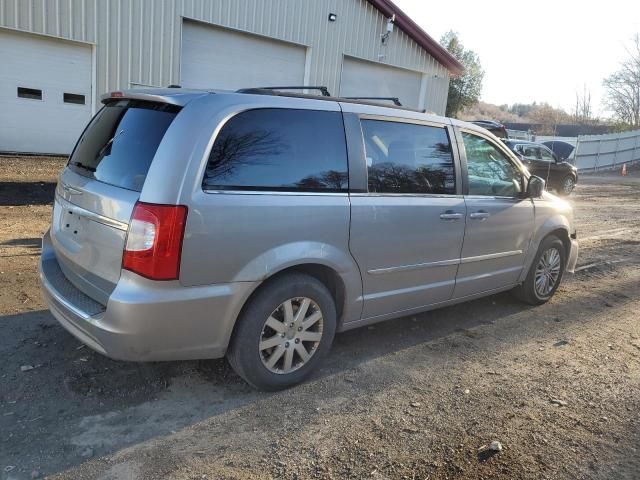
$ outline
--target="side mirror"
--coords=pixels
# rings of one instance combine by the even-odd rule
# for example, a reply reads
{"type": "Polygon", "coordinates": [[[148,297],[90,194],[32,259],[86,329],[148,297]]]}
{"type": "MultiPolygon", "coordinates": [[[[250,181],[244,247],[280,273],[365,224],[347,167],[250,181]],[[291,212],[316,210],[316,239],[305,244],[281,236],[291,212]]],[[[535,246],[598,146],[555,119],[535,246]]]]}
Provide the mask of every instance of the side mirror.
{"type": "Polygon", "coordinates": [[[527,187],[527,196],[531,198],[540,198],[544,192],[545,186],[545,182],[542,178],[532,175],[529,179],[527,187]]]}

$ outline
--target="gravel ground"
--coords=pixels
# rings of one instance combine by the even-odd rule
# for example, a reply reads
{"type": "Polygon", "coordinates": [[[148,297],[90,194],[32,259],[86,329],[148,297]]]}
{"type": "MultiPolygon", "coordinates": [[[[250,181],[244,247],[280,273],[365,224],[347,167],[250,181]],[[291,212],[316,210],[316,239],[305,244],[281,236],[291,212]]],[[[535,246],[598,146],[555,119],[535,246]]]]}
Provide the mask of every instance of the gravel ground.
{"type": "Polygon", "coordinates": [[[309,478],[396,479],[541,479],[640,479],[640,341],[640,203],[640,175],[583,176],[573,197],[581,246],[578,273],[567,279],[550,304],[534,308],[521,305],[505,294],[340,334],[326,364],[308,383],[284,392],[269,394],[252,391],[230,369],[224,360],[141,364],[112,361],[90,351],[59,327],[40,299],[36,268],[40,237],[49,223],[54,183],[63,159],[0,157],[0,369],[0,479],[58,478],[63,479],[305,479],[309,478]],[[499,453],[486,448],[495,440],[503,445],[499,453]]]}

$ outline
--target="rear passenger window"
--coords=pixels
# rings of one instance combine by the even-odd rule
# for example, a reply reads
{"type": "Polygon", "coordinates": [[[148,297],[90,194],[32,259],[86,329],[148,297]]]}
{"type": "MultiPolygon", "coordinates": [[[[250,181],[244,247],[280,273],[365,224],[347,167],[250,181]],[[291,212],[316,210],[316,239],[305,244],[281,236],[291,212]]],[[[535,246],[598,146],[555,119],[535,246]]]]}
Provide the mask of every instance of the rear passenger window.
{"type": "Polygon", "coordinates": [[[204,190],[257,190],[325,192],[340,192],[348,190],[348,174],[345,136],[341,113],[320,111],[283,109],[257,109],[241,113],[232,118],[223,126],[214,143],[208,162],[203,182],[204,190]]]}
{"type": "Polygon", "coordinates": [[[456,194],[455,172],[451,146],[446,128],[387,121],[363,120],[362,125],[365,142],[368,172],[368,182],[369,192],[388,193],[446,194],[456,194]]]}

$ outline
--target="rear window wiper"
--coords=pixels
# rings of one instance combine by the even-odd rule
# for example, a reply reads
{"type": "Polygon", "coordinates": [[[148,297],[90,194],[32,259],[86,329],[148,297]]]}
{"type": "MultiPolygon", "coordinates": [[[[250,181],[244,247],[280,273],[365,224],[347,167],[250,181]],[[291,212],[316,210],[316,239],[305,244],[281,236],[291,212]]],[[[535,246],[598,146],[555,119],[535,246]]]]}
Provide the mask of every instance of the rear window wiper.
{"type": "Polygon", "coordinates": [[[72,162],[68,162],[72,165],[86,170],[92,172],[96,172],[96,168],[86,165],[81,162],[77,161],[70,161],[72,162]]]}
{"type": "Polygon", "coordinates": [[[111,150],[114,142],[118,136],[124,133],[124,130],[121,130],[115,134],[100,150],[97,154],[96,159],[98,164],[105,156],[110,156],[111,154],[111,150]]]}

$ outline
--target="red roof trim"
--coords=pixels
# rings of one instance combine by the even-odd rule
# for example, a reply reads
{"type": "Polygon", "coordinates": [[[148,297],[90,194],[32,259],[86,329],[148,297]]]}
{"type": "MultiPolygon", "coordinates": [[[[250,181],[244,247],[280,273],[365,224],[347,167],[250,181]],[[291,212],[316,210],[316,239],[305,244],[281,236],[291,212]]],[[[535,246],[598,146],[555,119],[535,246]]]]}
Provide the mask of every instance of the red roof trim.
{"type": "Polygon", "coordinates": [[[387,17],[390,17],[395,14],[395,24],[439,62],[448,69],[452,75],[461,75],[464,71],[463,65],[420,27],[405,13],[390,0],[366,0],[387,17]]]}

